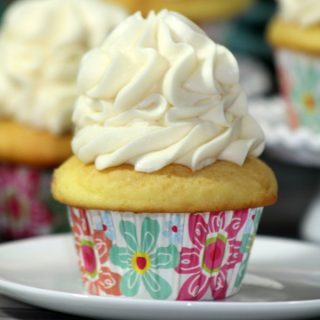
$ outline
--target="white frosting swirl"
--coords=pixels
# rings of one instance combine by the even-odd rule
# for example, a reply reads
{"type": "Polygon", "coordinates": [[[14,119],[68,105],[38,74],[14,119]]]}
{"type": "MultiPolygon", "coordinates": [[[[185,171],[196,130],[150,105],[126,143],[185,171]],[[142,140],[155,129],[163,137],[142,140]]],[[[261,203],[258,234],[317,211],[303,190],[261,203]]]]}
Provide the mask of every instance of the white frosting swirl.
{"type": "Polygon", "coordinates": [[[320,23],[320,0],[278,0],[280,8],[279,9],[279,16],[285,20],[294,22],[306,27],[307,26],[315,25],[320,23]]]}
{"type": "Polygon", "coordinates": [[[105,36],[121,21],[126,17],[126,12],[119,7],[108,5],[98,0],[24,0],[13,4],[6,13],[2,27],[0,38],[1,51],[0,56],[0,93],[2,97],[0,103],[0,114],[42,129],[45,129],[57,134],[70,130],[72,125],[71,118],[72,112],[77,95],[75,82],[81,58],[85,52],[95,46],[100,45],[105,36]]]}
{"type": "Polygon", "coordinates": [[[78,158],[86,163],[95,162],[96,168],[100,170],[126,163],[134,165],[137,171],[152,172],[172,163],[182,164],[196,170],[212,163],[218,159],[232,161],[241,165],[248,154],[257,156],[262,152],[264,145],[264,135],[256,121],[248,114],[246,97],[239,84],[239,73],[237,63],[232,54],[224,47],[216,44],[197,26],[182,16],[172,12],[163,11],[156,15],[152,13],[145,19],[138,13],[128,18],[115,29],[100,47],[93,50],[84,57],[80,69],[78,80],[78,86],[80,94],[73,116],[77,131],[72,143],[73,149],[78,158]]]}

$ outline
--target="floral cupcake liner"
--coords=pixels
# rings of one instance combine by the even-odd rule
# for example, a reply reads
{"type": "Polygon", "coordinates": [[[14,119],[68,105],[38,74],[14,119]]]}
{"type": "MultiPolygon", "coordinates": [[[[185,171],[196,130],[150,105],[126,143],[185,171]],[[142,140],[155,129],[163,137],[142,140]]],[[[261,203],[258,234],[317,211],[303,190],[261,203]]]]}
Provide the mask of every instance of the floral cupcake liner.
{"type": "Polygon", "coordinates": [[[262,212],[262,208],[202,213],[168,214],[136,214],[128,212],[118,212],[95,210],[88,210],[69,207],[69,216],[78,255],[83,282],[88,293],[95,295],[107,295],[151,299],[174,300],[212,300],[223,299],[238,292],[240,288],[248,263],[250,253],[262,212]]]}
{"type": "Polygon", "coordinates": [[[317,132],[320,132],[320,57],[313,56],[283,49],[276,52],[276,59],[281,91],[286,103],[288,111],[288,116],[289,123],[292,128],[305,127],[317,132]]]}
{"type": "Polygon", "coordinates": [[[67,221],[64,221],[64,215],[65,207],[57,202],[53,199],[50,192],[51,176],[51,172],[46,170],[24,166],[9,164],[0,164],[0,184],[1,188],[0,197],[0,237],[6,240],[23,238],[47,234],[57,231],[62,231],[67,230],[67,221]]]}

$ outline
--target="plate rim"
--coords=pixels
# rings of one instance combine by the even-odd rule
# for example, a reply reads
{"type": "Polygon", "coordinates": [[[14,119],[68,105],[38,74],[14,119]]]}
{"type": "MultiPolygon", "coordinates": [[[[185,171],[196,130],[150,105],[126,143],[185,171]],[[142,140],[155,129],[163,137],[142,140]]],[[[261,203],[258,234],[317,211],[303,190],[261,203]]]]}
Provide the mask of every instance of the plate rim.
{"type": "MultiPolygon", "coordinates": [[[[124,302],[129,307],[139,308],[141,306],[159,308],[166,307],[167,311],[180,311],[187,308],[192,312],[196,312],[200,315],[212,311],[221,312],[227,314],[226,310],[231,308],[243,313],[244,311],[251,314],[258,311],[266,315],[276,311],[279,313],[287,311],[289,306],[291,311],[290,314],[294,311],[301,315],[316,316],[320,314],[320,299],[295,300],[285,301],[261,301],[257,302],[225,301],[177,301],[155,300],[117,297],[99,296],[92,296],[84,294],[40,288],[11,281],[6,279],[0,274],[0,294],[4,295],[19,301],[54,311],[61,311],[61,309],[53,308],[49,308],[40,303],[32,303],[29,294],[34,298],[45,295],[47,299],[56,299],[79,304],[85,299],[90,303],[100,307],[104,305],[106,307],[112,305],[117,307],[122,306],[124,302]],[[23,293],[28,297],[25,299],[17,296],[17,293],[23,293]]],[[[56,241],[72,241],[72,233],[44,236],[23,240],[18,240],[0,245],[0,252],[4,247],[7,248],[32,242],[38,242],[39,240],[56,241]]],[[[320,252],[319,246],[305,241],[300,241],[295,239],[281,238],[266,236],[257,236],[257,241],[278,241],[291,244],[306,245],[320,252]]],[[[70,314],[76,314],[65,311],[70,314]]]]}

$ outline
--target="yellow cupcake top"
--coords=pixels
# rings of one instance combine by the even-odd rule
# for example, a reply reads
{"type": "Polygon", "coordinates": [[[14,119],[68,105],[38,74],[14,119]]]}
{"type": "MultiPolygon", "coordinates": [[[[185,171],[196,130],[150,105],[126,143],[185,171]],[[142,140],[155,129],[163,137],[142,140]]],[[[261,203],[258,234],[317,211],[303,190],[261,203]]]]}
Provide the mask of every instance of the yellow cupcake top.
{"type": "Polygon", "coordinates": [[[248,113],[246,96],[239,84],[239,72],[237,63],[233,55],[224,47],[215,43],[198,27],[186,18],[174,12],[163,11],[158,14],[152,13],[145,19],[138,13],[123,21],[99,47],[92,50],[84,58],[81,65],[78,80],[79,96],[73,117],[76,127],[76,133],[72,143],[74,152],[80,160],[87,164],[94,163],[98,170],[125,164],[132,164],[137,171],[150,172],[156,171],[172,163],[184,165],[195,171],[213,163],[217,160],[226,160],[242,165],[248,155],[258,156],[262,152],[264,145],[264,136],[260,127],[248,113]]]}
{"type": "Polygon", "coordinates": [[[316,0],[279,0],[279,10],[277,15],[271,22],[267,33],[269,41],[274,47],[285,48],[292,50],[299,51],[314,55],[320,55],[320,1],[316,0]]]}
{"type": "Polygon", "coordinates": [[[195,21],[213,21],[231,18],[238,15],[251,6],[254,1],[252,0],[106,0],[119,3],[127,7],[131,12],[140,11],[146,16],[152,10],[158,11],[165,9],[176,11],[195,21]]]}
{"type": "Polygon", "coordinates": [[[119,22],[125,18],[126,13],[122,8],[106,4],[98,0],[25,0],[14,3],[6,12],[1,29],[0,40],[0,115],[8,117],[34,127],[47,130],[53,133],[58,134],[71,130],[71,115],[76,95],[76,88],[75,81],[81,57],[88,49],[100,44],[102,40],[119,22]]]}
{"type": "Polygon", "coordinates": [[[63,164],[59,169],[55,170],[52,187],[54,197],[59,201],[68,205],[81,208],[108,210],[141,213],[179,213],[202,212],[262,207],[273,204],[277,198],[277,182],[271,169],[258,159],[249,156],[241,167],[231,162],[223,161],[218,161],[214,164],[197,171],[193,171],[184,166],[174,164],[152,173],[137,172],[131,165],[124,165],[99,171],[92,165],[85,165],[74,156],[63,164]]]}

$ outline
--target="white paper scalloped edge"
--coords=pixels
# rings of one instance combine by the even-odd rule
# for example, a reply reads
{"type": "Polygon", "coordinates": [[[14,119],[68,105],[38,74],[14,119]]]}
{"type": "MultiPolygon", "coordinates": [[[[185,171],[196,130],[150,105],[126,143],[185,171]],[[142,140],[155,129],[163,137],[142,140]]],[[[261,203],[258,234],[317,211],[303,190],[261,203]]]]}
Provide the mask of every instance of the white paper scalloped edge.
{"type": "Polygon", "coordinates": [[[305,128],[291,129],[288,124],[286,111],[283,99],[280,97],[274,97],[270,98],[252,100],[249,107],[250,113],[253,115],[263,128],[266,138],[266,149],[271,155],[284,161],[307,166],[313,166],[320,167],[320,135],[305,128]]]}

